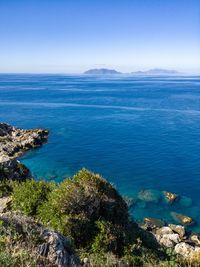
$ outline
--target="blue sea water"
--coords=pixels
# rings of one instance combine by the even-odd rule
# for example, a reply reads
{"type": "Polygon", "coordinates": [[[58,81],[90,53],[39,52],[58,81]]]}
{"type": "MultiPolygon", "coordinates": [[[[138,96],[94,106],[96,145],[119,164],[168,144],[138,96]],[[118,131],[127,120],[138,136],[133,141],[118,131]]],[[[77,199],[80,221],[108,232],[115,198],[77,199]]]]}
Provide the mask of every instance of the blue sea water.
{"type": "Polygon", "coordinates": [[[21,158],[22,162],[27,165],[37,179],[43,179],[60,181],[65,177],[72,175],[78,170],[85,167],[102,175],[116,185],[117,189],[124,195],[135,198],[140,190],[151,189],[159,196],[162,190],[171,191],[186,197],[171,205],[164,203],[161,198],[156,202],[145,203],[140,200],[131,210],[132,214],[136,220],[140,221],[146,216],[162,218],[169,222],[174,222],[171,211],[179,212],[193,217],[197,223],[192,226],[193,230],[200,232],[200,113],[200,77],[140,77],[120,76],[108,77],[82,76],[47,75],[2,75],[0,77],[0,121],[8,122],[16,126],[25,128],[38,127],[50,129],[49,143],[40,148],[29,152],[21,158]]]}

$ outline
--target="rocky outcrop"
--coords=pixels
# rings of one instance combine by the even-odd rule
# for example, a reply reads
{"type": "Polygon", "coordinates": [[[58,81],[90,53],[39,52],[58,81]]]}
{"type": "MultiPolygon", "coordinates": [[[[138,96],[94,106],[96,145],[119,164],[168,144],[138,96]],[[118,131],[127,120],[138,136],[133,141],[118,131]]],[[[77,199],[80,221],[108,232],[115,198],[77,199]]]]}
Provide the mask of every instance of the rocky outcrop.
{"type": "Polygon", "coordinates": [[[31,174],[28,168],[17,160],[15,159],[11,159],[13,160],[9,160],[1,162],[0,163],[0,181],[1,179],[14,180],[23,180],[31,178],[31,174]]]}
{"type": "Polygon", "coordinates": [[[163,227],[157,230],[155,236],[158,242],[162,245],[169,248],[174,247],[174,245],[179,243],[181,240],[178,234],[173,232],[170,227],[166,227],[168,226],[164,227],[163,227]]]}
{"type": "Polygon", "coordinates": [[[38,247],[38,251],[41,256],[45,257],[52,263],[59,267],[63,267],[67,266],[72,267],[80,266],[80,264],[79,260],[75,254],[74,254],[69,241],[66,237],[54,231],[47,229],[43,229],[40,234],[40,236],[44,241],[45,242],[38,247]]]}
{"type": "Polygon", "coordinates": [[[0,123],[0,162],[2,162],[13,159],[19,156],[29,149],[41,146],[43,143],[47,141],[48,135],[48,130],[40,129],[35,129],[25,130],[13,127],[13,126],[4,123],[0,123]]]}
{"type": "Polygon", "coordinates": [[[156,219],[151,218],[151,221],[149,218],[148,221],[144,220],[143,228],[144,228],[151,232],[156,239],[159,244],[164,247],[174,249],[175,253],[184,258],[191,259],[195,258],[198,255],[200,255],[200,238],[198,234],[192,233],[190,236],[190,233],[186,232],[185,227],[181,225],[170,224],[165,226],[161,226],[160,227],[158,223],[153,223],[154,221],[156,222],[160,220],[156,219]],[[150,220],[151,223],[147,226],[149,226],[148,228],[146,227],[150,220]]]}
{"type": "Polygon", "coordinates": [[[21,240],[18,240],[15,244],[14,239],[11,246],[9,249],[13,250],[18,249],[23,249],[25,248],[36,261],[37,266],[44,266],[49,267],[53,266],[58,267],[80,267],[81,265],[79,259],[75,254],[72,248],[72,246],[68,238],[67,238],[61,234],[49,229],[45,228],[41,225],[36,223],[33,219],[17,213],[13,212],[0,213],[0,220],[4,223],[0,225],[6,230],[11,226],[21,237],[21,240]],[[45,262],[45,265],[40,265],[40,264],[45,262]]]}
{"type": "Polygon", "coordinates": [[[26,130],[20,129],[4,123],[0,123],[0,179],[23,180],[31,177],[29,170],[22,164],[15,159],[23,154],[27,150],[41,146],[45,142],[47,141],[48,135],[48,130],[40,129],[34,129],[26,130]]]}

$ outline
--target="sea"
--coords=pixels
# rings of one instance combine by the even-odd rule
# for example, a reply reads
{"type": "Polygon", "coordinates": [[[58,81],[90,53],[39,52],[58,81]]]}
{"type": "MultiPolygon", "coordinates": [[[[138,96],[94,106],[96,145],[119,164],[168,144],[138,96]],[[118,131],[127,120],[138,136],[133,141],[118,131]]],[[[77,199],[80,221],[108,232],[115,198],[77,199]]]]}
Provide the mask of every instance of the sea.
{"type": "Polygon", "coordinates": [[[194,223],[187,229],[200,233],[200,76],[108,76],[66,75],[6,74],[0,74],[0,121],[24,128],[46,128],[50,130],[48,143],[39,148],[28,152],[20,159],[31,171],[35,179],[52,180],[58,182],[73,175],[83,167],[100,174],[114,185],[122,195],[127,197],[131,201],[130,214],[137,222],[141,222],[146,217],[160,218],[169,223],[177,223],[173,212],[193,217],[194,223]],[[165,202],[163,191],[175,192],[179,197],[172,203],[165,202]],[[140,197],[145,195],[145,199],[140,197]]]}

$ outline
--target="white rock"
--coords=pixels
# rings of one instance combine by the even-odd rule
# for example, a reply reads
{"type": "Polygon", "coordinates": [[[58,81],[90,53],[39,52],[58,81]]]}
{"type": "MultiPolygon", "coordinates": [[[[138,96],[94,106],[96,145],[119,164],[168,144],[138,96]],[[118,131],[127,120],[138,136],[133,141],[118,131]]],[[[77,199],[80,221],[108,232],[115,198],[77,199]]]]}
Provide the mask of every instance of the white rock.
{"type": "Polygon", "coordinates": [[[169,234],[173,234],[173,232],[171,228],[167,226],[165,226],[161,228],[156,231],[156,234],[162,236],[167,234],[168,235],[169,234]]]}
{"type": "Polygon", "coordinates": [[[175,246],[175,244],[177,244],[181,241],[179,235],[177,234],[164,234],[160,239],[159,243],[162,245],[167,247],[170,248],[175,246]]]}
{"type": "Polygon", "coordinates": [[[195,253],[195,248],[192,246],[184,242],[182,242],[178,244],[175,247],[175,252],[178,254],[182,255],[184,257],[192,257],[195,253]]]}

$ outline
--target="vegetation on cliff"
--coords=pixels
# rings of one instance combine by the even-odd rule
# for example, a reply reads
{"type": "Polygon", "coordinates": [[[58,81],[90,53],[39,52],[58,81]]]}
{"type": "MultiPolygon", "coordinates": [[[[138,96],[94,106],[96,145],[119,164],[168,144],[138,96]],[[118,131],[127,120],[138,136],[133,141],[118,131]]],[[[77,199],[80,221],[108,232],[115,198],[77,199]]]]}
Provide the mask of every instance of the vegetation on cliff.
{"type": "MultiPolygon", "coordinates": [[[[173,253],[171,249],[167,250],[160,246],[153,235],[139,227],[129,216],[127,204],[114,187],[108,182],[100,176],[85,169],[83,169],[74,176],[65,180],[59,184],[43,181],[28,180],[23,182],[15,181],[2,181],[0,185],[0,192],[2,199],[9,198],[9,204],[4,213],[0,213],[1,224],[0,257],[0,262],[4,262],[4,266],[69,266],[52,264],[52,258],[46,255],[41,248],[45,247],[44,239],[40,231],[46,229],[53,229],[50,231],[57,231],[68,240],[70,245],[71,255],[77,254],[85,262],[85,266],[115,266],[116,262],[119,266],[187,266],[182,263],[178,262],[178,257],[173,253]],[[17,254],[11,251],[18,251],[17,254]],[[33,229],[30,234],[30,229],[33,229]]],[[[80,266],[78,260],[74,266],[80,266]]]]}

